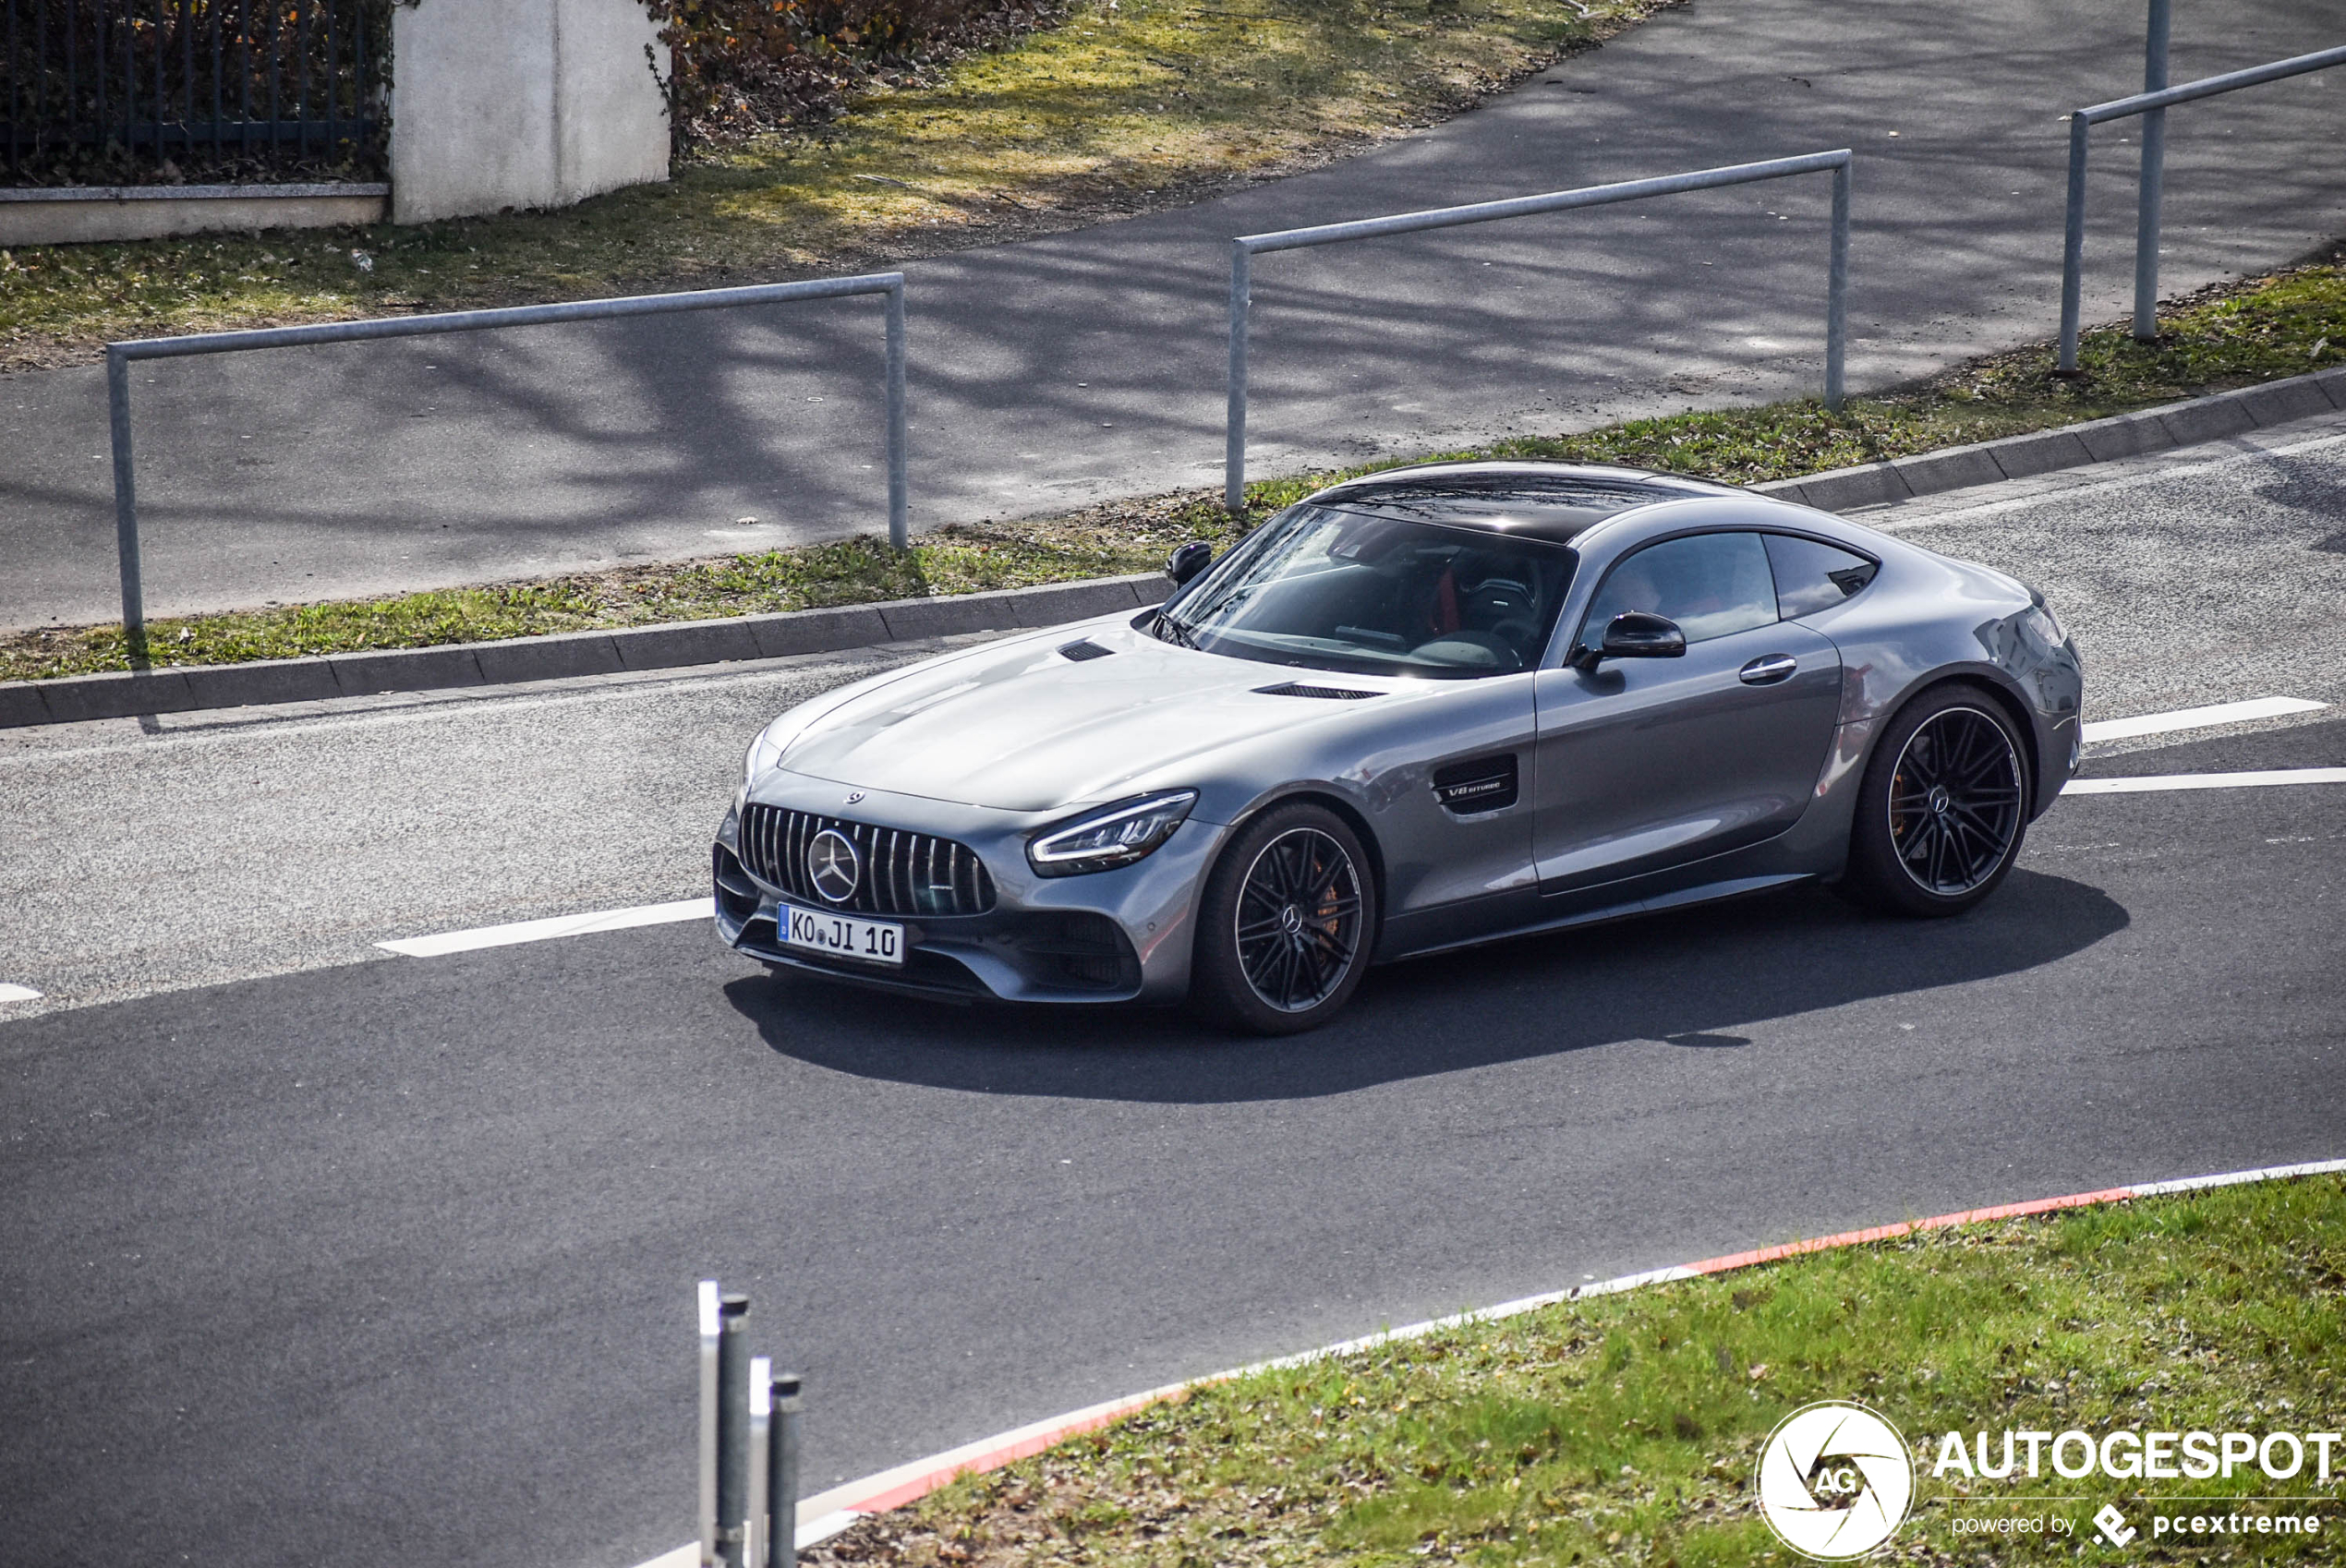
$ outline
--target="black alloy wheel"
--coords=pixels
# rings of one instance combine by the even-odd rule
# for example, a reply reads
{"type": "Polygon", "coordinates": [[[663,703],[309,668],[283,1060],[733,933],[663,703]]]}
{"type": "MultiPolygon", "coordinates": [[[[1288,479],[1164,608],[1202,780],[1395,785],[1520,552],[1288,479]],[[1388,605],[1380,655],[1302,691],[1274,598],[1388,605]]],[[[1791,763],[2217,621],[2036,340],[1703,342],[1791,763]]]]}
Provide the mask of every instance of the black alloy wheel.
{"type": "Polygon", "coordinates": [[[1977,887],[2001,867],[2021,826],[2022,778],[2016,752],[2003,728],[1977,708],[1954,707],[1934,714],[1907,740],[1893,776],[1887,803],[1889,830],[1902,870],[1924,891],[1943,898],[1959,897],[1977,887]]]}
{"type": "Polygon", "coordinates": [[[1352,830],[1332,812],[1308,803],[1274,809],[1241,831],[1218,862],[1203,897],[1193,977],[1193,999],[1215,1021],[1260,1033],[1294,1032],[1318,1026],[1344,1004],[1364,972],[1374,925],[1374,892],[1365,872],[1366,858],[1352,830]]]}
{"type": "Polygon", "coordinates": [[[1330,835],[1314,827],[1299,826],[1281,834],[1259,851],[1241,888],[1235,933],[1240,966],[1252,991],[1266,1004],[1286,1012],[1303,1012],[1324,1000],[1350,971],[1358,957],[1361,904],[1358,874],[1350,856],[1330,835]]]}
{"type": "Polygon", "coordinates": [[[1956,685],[1928,693],[1896,716],[1881,738],[1864,781],[1844,888],[1862,903],[1893,912],[1927,916],[1958,913],[1989,896],[2014,863],[2026,826],[2029,779],[2015,729],[1996,702],[1977,690],[1956,685]]]}

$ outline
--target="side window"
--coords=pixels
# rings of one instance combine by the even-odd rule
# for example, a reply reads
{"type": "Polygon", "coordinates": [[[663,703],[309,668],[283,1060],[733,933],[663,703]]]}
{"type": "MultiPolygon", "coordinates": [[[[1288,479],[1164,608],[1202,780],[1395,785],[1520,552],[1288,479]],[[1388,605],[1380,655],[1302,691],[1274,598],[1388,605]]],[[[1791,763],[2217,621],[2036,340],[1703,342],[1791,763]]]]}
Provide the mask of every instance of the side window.
{"type": "Polygon", "coordinates": [[[1602,585],[1582,624],[1578,643],[1595,647],[1614,617],[1627,611],[1655,612],[1677,623],[1690,644],[1720,637],[1777,621],[1778,606],[1767,553],[1758,534],[1736,532],[1689,536],[1646,547],[1618,562],[1602,585]]]}
{"type": "Polygon", "coordinates": [[[1843,601],[1866,586],[1878,572],[1878,563],[1857,554],[1806,538],[1771,534],[1764,537],[1783,616],[1787,620],[1811,614],[1843,601]]]}

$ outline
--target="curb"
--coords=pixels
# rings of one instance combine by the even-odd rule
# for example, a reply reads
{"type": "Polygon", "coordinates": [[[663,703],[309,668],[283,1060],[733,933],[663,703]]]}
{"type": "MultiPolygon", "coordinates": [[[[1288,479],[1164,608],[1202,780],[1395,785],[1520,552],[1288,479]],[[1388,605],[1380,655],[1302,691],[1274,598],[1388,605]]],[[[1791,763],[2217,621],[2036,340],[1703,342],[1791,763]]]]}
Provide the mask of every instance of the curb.
{"type": "Polygon", "coordinates": [[[502,685],[515,682],[780,657],[974,632],[1027,630],[1158,603],[1170,587],[1162,574],[1148,574],[816,609],[446,645],[0,683],[0,729],[395,693],[502,685]]]}
{"type": "MultiPolygon", "coordinates": [[[[471,644],[0,683],[0,729],[189,711],[467,687],[786,657],[973,632],[1022,630],[1155,604],[1170,590],[1164,578],[1151,573],[1017,589],[471,644]]],[[[2222,439],[2346,408],[2346,366],[2100,420],[1749,487],[1753,492],[1837,512],[2083,466],[2222,439]]]]}
{"type": "MultiPolygon", "coordinates": [[[[1510,1318],[1563,1303],[1721,1273],[1819,1252],[1893,1239],[1920,1232],[2249,1183],[2346,1173],[2346,1158],[2147,1183],[1975,1209],[1740,1252],[1540,1295],[1395,1329],[1172,1384],[1044,1419],[828,1490],[801,1501],[798,1545],[803,1550],[844,1530],[862,1518],[910,1503],[962,1476],[990,1471],[1199,1388],[1267,1370],[1289,1368],[1431,1335],[1443,1330],[1510,1318]]],[[[696,1543],[650,1560],[639,1568],[693,1568],[698,1561],[696,1543]]]]}
{"type": "Polygon", "coordinates": [[[2346,366],[2123,415],[2060,428],[1749,487],[1753,491],[1834,512],[1891,503],[1931,494],[2026,477],[2206,442],[2346,409],[2346,366]]]}

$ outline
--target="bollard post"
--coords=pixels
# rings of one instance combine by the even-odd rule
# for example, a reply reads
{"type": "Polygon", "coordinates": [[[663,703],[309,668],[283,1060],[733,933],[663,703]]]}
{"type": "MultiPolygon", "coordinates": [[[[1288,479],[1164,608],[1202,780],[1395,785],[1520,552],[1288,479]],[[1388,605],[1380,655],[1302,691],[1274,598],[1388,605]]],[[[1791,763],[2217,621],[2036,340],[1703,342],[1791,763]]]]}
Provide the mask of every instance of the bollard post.
{"type": "Polygon", "coordinates": [[[749,1367],[745,1347],[747,1297],[730,1293],[720,1298],[721,1331],[720,1335],[715,1538],[718,1562],[728,1568],[748,1568],[744,1530],[747,1515],[749,1367]]]}
{"type": "Polygon", "coordinates": [[[721,1336],[720,1285],[715,1279],[703,1279],[698,1285],[699,1364],[698,1476],[698,1505],[701,1568],[713,1568],[717,1562],[717,1480],[719,1441],[720,1344],[721,1336]]]}
{"type": "Polygon", "coordinates": [[[748,1469],[744,1549],[746,1565],[756,1568],[767,1562],[770,1531],[768,1490],[770,1467],[766,1459],[770,1446],[771,1362],[769,1357],[753,1357],[749,1367],[747,1445],[748,1469]]]}
{"type": "Polygon", "coordinates": [[[761,1568],[796,1568],[797,1512],[799,1490],[799,1430],[802,1381],[798,1374],[786,1372],[773,1379],[770,1387],[771,1416],[766,1461],[768,1469],[766,1492],[768,1506],[768,1553],[761,1568]]]}
{"type": "MultiPolygon", "coordinates": [[[[2157,336],[2156,306],[2159,283],[2159,247],[2163,182],[2164,108],[2156,108],[2143,114],[2138,204],[2134,336],[2139,341],[2151,341],[2157,336]]],[[[2145,92],[2158,91],[2169,86],[2168,51],[2171,0],[2148,0],[2144,85],[2145,92]]]]}

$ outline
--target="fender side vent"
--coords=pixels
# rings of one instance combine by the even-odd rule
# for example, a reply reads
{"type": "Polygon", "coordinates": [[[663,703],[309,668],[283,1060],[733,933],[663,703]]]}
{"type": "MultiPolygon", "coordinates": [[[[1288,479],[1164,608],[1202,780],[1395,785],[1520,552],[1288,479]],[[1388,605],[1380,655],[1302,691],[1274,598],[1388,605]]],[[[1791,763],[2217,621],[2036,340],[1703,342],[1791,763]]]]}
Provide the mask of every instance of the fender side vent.
{"type": "Polygon", "coordinates": [[[1517,756],[1513,753],[1452,764],[1434,771],[1432,781],[1433,791],[1442,804],[1452,813],[1462,815],[1497,810],[1515,804],[1518,797],[1518,775],[1517,756]]]}
{"type": "Polygon", "coordinates": [[[1378,692],[1347,689],[1291,682],[1254,689],[1257,694],[1334,700],[1360,700],[1385,694],[1378,692]]]}
{"type": "Polygon", "coordinates": [[[1112,656],[1115,650],[1102,646],[1086,639],[1079,639],[1059,646],[1056,652],[1072,661],[1085,661],[1112,656]]]}

